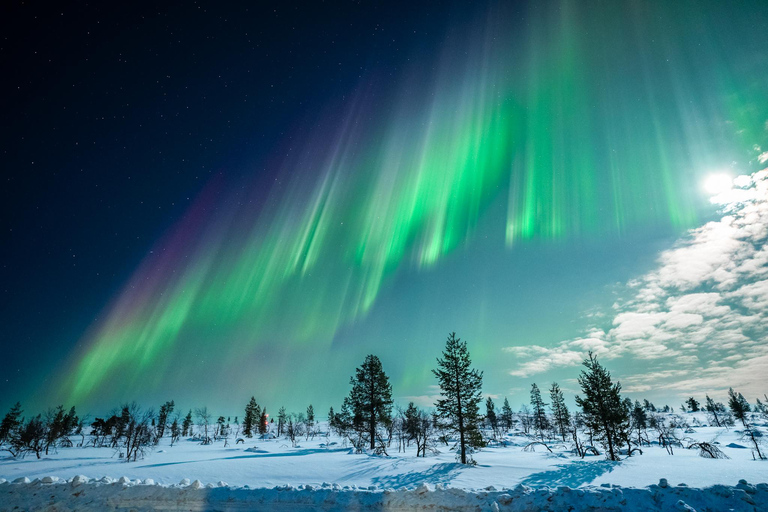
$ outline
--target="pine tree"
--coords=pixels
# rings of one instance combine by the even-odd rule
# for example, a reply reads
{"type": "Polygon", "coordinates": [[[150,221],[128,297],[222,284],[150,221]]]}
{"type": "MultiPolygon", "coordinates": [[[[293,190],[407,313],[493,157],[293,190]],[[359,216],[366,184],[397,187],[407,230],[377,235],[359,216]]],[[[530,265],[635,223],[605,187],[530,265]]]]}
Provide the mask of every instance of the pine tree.
{"type": "Polygon", "coordinates": [[[369,354],[362,365],[356,369],[356,375],[350,378],[352,389],[348,398],[356,423],[360,426],[360,431],[368,436],[371,451],[375,448],[376,437],[379,426],[388,424],[391,420],[391,411],[393,403],[391,385],[378,357],[369,354]]]}
{"type": "Polygon", "coordinates": [[[404,428],[408,441],[415,440],[419,426],[419,411],[413,402],[409,402],[408,406],[404,414],[404,428]]]}
{"type": "Polygon", "coordinates": [[[483,373],[475,369],[471,369],[471,360],[466,343],[457,338],[454,332],[448,336],[442,359],[437,359],[438,368],[433,371],[439,382],[441,397],[435,404],[439,417],[447,421],[447,426],[449,430],[459,435],[460,451],[460,460],[462,464],[467,464],[468,460],[473,463],[467,456],[467,449],[482,446],[482,438],[478,430],[479,416],[478,412],[481,399],[481,390],[483,373]]]}
{"type": "Polygon", "coordinates": [[[190,430],[192,426],[193,422],[192,417],[192,411],[190,410],[183,421],[182,426],[182,436],[186,437],[192,434],[190,430]]]}
{"type": "Polygon", "coordinates": [[[331,405],[328,415],[328,427],[329,431],[334,428],[336,420],[335,416],[336,416],[333,408],[331,405]]]}
{"type": "Polygon", "coordinates": [[[315,421],[315,417],[314,410],[313,406],[310,404],[307,408],[306,415],[307,413],[306,420],[307,430],[310,431],[313,429],[315,421]]]}
{"type": "Polygon", "coordinates": [[[265,407],[261,412],[259,419],[258,430],[260,435],[266,435],[268,431],[269,426],[268,419],[268,415],[265,407]]]}
{"type": "Polygon", "coordinates": [[[168,416],[173,412],[175,404],[173,400],[171,400],[162,405],[158,414],[157,435],[158,439],[163,437],[167,424],[168,420],[168,416]]]}
{"type": "Polygon", "coordinates": [[[741,393],[735,393],[733,388],[729,388],[729,405],[734,417],[738,420],[740,420],[745,428],[749,428],[747,412],[748,414],[750,412],[751,408],[748,402],[741,393]]]}
{"type": "Polygon", "coordinates": [[[279,408],[278,415],[278,429],[277,436],[279,437],[283,434],[286,423],[287,417],[286,410],[284,406],[279,408]]]}
{"type": "Polygon", "coordinates": [[[258,425],[261,415],[261,411],[259,406],[255,400],[255,397],[252,396],[245,409],[245,414],[243,422],[243,432],[245,436],[250,438],[258,429],[258,425]]]}
{"type": "Polygon", "coordinates": [[[0,446],[6,443],[11,443],[13,436],[17,435],[22,423],[21,415],[22,411],[20,402],[17,402],[6,415],[0,424],[0,446]]]}
{"type": "Polygon", "coordinates": [[[495,410],[495,405],[490,395],[486,400],[486,419],[495,436],[498,428],[498,419],[495,410]]]}
{"type": "Polygon", "coordinates": [[[504,403],[502,409],[501,420],[505,430],[507,431],[511,430],[513,426],[514,420],[513,412],[511,408],[507,398],[505,396],[504,403]]]}
{"type": "Polygon", "coordinates": [[[537,385],[533,382],[531,390],[531,404],[533,412],[533,424],[534,430],[543,441],[545,432],[550,428],[550,424],[546,412],[545,408],[547,404],[543,402],[540,391],[537,385]]]}
{"type": "Polygon", "coordinates": [[[714,401],[707,393],[705,403],[705,409],[709,414],[711,421],[715,423],[715,426],[719,427],[723,426],[722,419],[722,413],[724,412],[724,408],[723,404],[714,402],[714,401]]]}
{"type": "Polygon", "coordinates": [[[620,395],[621,387],[619,382],[614,384],[609,373],[590,352],[589,359],[584,360],[583,364],[587,370],[582,370],[578,380],[585,397],[576,396],[576,402],[582,409],[585,423],[596,439],[602,442],[607,451],[607,459],[612,460],[619,460],[618,451],[621,441],[627,438],[626,432],[628,420],[628,416],[620,395]]]}
{"type": "Polygon", "coordinates": [[[553,383],[550,389],[551,407],[555,426],[565,443],[566,437],[570,429],[570,414],[565,402],[562,391],[557,383],[553,383]]]}
{"type": "Polygon", "coordinates": [[[177,441],[181,434],[181,432],[178,421],[178,417],[175,417],[170,427],[171,437],[171,447],[177,441]]]}
{"type": "Polygon", "coordinates": [[[698,412],[700,409],[700,403],[693,397],[689,397],[685,402],[685,404],[690,412],[698,412]]]}
{"type": "Polygon", "coordinates": [[[638,446],[641,446],[643,440],[642,435],[645,431],[647,427],[647,415],[644,408],[639,401],[635,401],[631,414],[631,420],[632,428],[637,432],[637,440],[638,446]]]}

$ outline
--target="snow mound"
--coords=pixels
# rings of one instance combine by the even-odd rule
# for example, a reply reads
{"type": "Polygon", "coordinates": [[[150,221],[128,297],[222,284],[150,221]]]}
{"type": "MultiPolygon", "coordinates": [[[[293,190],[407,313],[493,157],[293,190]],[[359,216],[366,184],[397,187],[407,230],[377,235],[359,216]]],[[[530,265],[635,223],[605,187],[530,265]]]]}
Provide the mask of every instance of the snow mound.
{"type": "Polygon", "coordinates": [[[685,512],[717,510],[751,511],[768,510],[768,484],[753,485],[741,479],[736,486],[718,485],[699,489],[686,486],[670,487],[665,480],[645,488],[624,488],[613,486],[572,489],[568,486],[533,488],[523,485],[500,491],[491,488],[472,491],[423,483],[412,489],[341,489],[335,483],[318,486],[307,485],[296,488],[286,485],[268,489],[257,489],[229,487],[185,479],[175,486],[141,485],[115,486],[105,482],[76,477],[69,484],[78,483],[78,491],[74,493],[66,481],[56,479],[46,484],[46,492],[39,492],[39,482],[29,482],[29,478],[17,479],[16,485],[0,484],[0,511],[19,509],[26,510],[48,509],[53,502],[58,510],[99,511],[109,509],[141,512],[160,509],[175,510],[183,503],[184,510],[262,510],[331,511],[345,509],[403,511],[407,510],[504,511],[557,511],[561,510],[649,512],[675,510],[685,512]]]}

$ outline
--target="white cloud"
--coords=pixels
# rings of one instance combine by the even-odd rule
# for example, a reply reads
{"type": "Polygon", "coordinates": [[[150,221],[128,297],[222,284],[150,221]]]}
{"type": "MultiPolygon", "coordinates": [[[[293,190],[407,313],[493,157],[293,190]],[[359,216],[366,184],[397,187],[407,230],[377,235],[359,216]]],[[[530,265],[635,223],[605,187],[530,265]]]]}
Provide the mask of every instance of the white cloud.
{"type": "MultiPolygon", "coordinates": [[[[627,390],[669,389],[682,393],[739,386],[756,393],[768,369],[768,329],[768,247],[765,243],[768,236],[768,169],[749,176],[741,176],[734,180],[736,188],[712,199],[722,207],[722,218],[692,230],[671,248],[659,255],[656,269],[627,283],[629,298],[615,303],[608,331],[599,330],[598,325],[583,337],[561,342],[552,347],[532,346],[506,348],[507,352],[515,356],[519,363],[510,374],[525,377],[559,368],[579,365],[589,350],[607,359],[622,357],[645,362],[638,369],[656,368],[652,373],[642,372],[624,377],[627,390]]],[[[601,317],[591,311],[590,317],[599,322],[601,317]]]]}

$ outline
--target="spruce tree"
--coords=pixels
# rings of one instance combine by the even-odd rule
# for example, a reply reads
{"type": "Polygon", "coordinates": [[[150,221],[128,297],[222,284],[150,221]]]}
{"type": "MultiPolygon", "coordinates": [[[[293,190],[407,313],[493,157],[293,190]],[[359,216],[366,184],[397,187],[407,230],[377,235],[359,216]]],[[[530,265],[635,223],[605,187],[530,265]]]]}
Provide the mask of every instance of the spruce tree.
{"type": "Polygon", "coordinates": [[[281,406],[278,412],[278,427],[277,437],[280,437],[283,433],[285,428],[287,417],[285,406],[281,406]]]}
{"type": "Polygon", "coordinates": [[[335,417],[335,413],[333,407],[331,406],[329,410],[328,417],[328,425],[329,431],[335,427],[336,418],[335,417]]]}
{"type": "Polygon", "coordinates": [[[258,429],[259,434],[263,436],[263,435],[267,434],[268,430],[268,415],[266,411],[266,406],[261,412],[259,416],[259,420],[258,429]]]}
{"type": "Polygon", "coordinates": [[[558,432],[565,443],[566,437],[570,429],[570,414],[566,405],[562,391],[557,383],[553,383],[550,390],[551,407],[555,426],[558,432]]]}
{"type": "Polygon", "coordinates": [[[486,400],[486,419],[490,427],[494,433],[495,436],[498,428],[498,419],[495,410],[495,405],[490,395],[486,400]]]}
{"type": "Polygon", "coordinates": [[[466,343],[457,338],[455,332],[449,334],[442,358],[437,359],[438,368],[432,371],[439,380],[440,392],[443,398],[437,400],[435,404],[439,417],[447,421],[447,429],[459,435],[460,451],[459,457],[462,464],[467,464],[468,460],[473,463],[467,456],[467,449],[482,446],[482,438],[478,430],[479,416],[478,412],[481,399],[481,392],[483,372],[471,368],[471,360],[466,343]]]}
{"type": "Polygon", "coordinates": [[[190,430],[192,426],[193,422],[192,417],[192,411],[190,410],[186,416],[182,423],[182,436],[186,437],[187,436],[191,434],[190,430]]]}
{"type": "Polygon", "coordinates": [[[547,404],[543,402],[540,391],[537,385],[533,382],[531,389],[531,403],[533,414],[533,424],[534,430],[543,441],[545,432],[550,428],[550,424],[546,412],[545,408],[547,404]]]}
{"type": "Polygon", "coordinates": [[[709,414],[711,421],[715,423],[715,426],[720,427],[722,426],[721,416],[718,414],[723,411],[724,407],[722,404],[716,403],[708,394],[704,397],[706,398],[704,408],[709,414]]]}
{"type": "Polygon", "coordinates": [[[637,439],[638,447],[642,445],[643,438],[642,435],[646,430],[648,421],[646,411],[639,401],[635,401],[631,414],[631,420],[632,428],[634,428],[637,433],[637,439]]]}
{"type": "Polygon", "coordinates": [[[748,414],[751,408],[748,402],[741,393],[734,392],[733,388],[729,388],[729,406],[736,420],[740,420],[745,428],[749,428],[747,412],[748,414]]]}
{"type": "Polygon", "coordinates": [[[354,420],[361,432],[368,436],[370,450],[374,449],[379,426],[390,424],[391,420],[391,411],[393,402],[391,385],[378,357],[369,354],[362,365],[356,369],[356,375],[350,378],[352,388],[348,397],[354,420]]]}
{"type": "Polygon", "coordinates": [[[313,429],[315,421],[315,417],[314,410],[313,406],[310,404],[307,408],[306,414],[307,414],[306,418],[306,422],[308,433],[313,429]]]}
{"type": "Polygon", "coordinates": [[[162,405],[158,414],[157,435],[158,439],[163,437],[166,427],[167,427],[168,417],[173,411],[175,405],[173,400],[171,400],[162,405]]]}
{"type": "Polygon", "coordinates": [[[505,430],[508,431],[512,429],[514,420],[513,417],[513,412],[511,408],[507,398],[505,396],[504,403],[502,409],[501,420],[505,430]]]}
{"type": "Polygon", "coordinates": [[[621,441],[628,438],[627,433],[628,414],[621,397],[621,384],[612,382],[610,374],[590,352],[589,357],[582,364],[587,368],[581,372],[578,380],[585,397],[576,396],[576,403],[582,408],[584,421],[596,439],[602,443],[607,451],[606,455],[609,460],[619,460],[618,452],[621,441]]]}
{"type": "Polygon", "coordinates": [[[17,434],[22,424],[22,420],[21,415],[22,411],[20,402],[17,402],[5,416],[0,424],[0,446],[6,443],[10,444],[13,436],[17,434]]]}
{"type": "Polygon", "coordinates": [[[409,441],[415,440],[418,433],[419,426],[419,411],[413,402],[409,402],[408,406],[404,414],[404,430],[409,441]]]}
{"type": "Polygon", "coordinates": [[[260,420],[261,414],[261,410],[254,397],[252,396],[245,409],[245,414],[243,422],[243,432],[245,436],[250,438],[258,429],[258,423],[260,420]]]}

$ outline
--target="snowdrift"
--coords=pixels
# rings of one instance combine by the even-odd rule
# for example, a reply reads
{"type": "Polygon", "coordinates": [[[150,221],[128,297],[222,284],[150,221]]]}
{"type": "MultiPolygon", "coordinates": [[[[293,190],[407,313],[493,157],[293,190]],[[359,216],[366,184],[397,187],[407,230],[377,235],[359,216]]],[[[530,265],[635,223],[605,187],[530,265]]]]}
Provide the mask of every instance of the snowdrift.
{"type": "Polygon", "coordinates": [[[178,485],[165,486],[157,485],[151,480],[131,480],[125,477],[116,480],[106,477],[96,481],[78,475],[70,480],[47,477],[30,481],[26,478],[0,483],[0,511],[20,510],[79,511],[126,510],[137,511],[165,510],[270,511],[278,510],[309,511],[355,510],[400,511],[410,510],[453,511],[611,511],[617,510],[637,512],[678,510],[683,511],[768,511],[768,483],[753,485],[742,480],[735,486],[718,485],[698,489],[683,485],[671,486],[663,479],[658,484],[642,488],[624,488],[608,485],[583,489],[564,487],[535,489],[522,485],[509,489],[467,490],[422,484],[416,488],[382,489],[372,486],[365,489],[326,484],[319,486],[282,486],[269,489],[227,486],[224,482],[206,485],[197,480],[191,482],[185,478],[178,485]]]}

